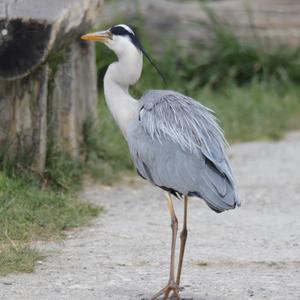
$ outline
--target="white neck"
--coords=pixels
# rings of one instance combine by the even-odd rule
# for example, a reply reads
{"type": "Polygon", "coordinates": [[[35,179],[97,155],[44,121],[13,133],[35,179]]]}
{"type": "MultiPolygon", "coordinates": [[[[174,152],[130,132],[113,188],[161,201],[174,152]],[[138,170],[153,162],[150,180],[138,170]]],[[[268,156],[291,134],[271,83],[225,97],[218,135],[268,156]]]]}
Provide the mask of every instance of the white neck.
{"type": "Polygon", "coordinates": [[[132,97],[130,95],[128,90],[129,86],[135,84],[140,77],[143,63],[143,57],[141,52],[135,49],[133,51],[126,53],[119,57],[118,56],[118,61],[113,63],[109,66],[104,78],[104,92],[107,104],[112,115],[126,138],[127,134],[127,129],[130,122],[131,121],[138,116],[138,101],[132,97]]]}

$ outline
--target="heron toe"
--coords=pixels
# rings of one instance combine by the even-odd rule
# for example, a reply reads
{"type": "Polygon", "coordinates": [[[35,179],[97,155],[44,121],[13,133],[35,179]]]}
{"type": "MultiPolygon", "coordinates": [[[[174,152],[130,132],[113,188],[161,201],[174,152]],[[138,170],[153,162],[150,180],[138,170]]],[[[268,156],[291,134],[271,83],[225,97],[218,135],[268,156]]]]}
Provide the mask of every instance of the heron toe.
{"type": "Polygon", "coordinates": [[[162,300],[172,299],[173,300],[180,300],[180,289],[178,285],[174,282],[169,282],[166,286],[153,296],[149,299],[152,300],[154,300],[159,299],[162,295],[162,300]],[[171,291],[172,292],[173,292],[170,298],[168,298],[171,291]]]}

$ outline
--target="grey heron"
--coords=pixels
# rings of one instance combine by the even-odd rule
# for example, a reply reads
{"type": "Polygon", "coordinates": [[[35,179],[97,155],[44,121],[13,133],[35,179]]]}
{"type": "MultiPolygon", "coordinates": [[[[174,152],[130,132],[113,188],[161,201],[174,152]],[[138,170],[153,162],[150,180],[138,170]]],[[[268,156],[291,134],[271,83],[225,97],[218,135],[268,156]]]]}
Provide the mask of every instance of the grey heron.
{"type": "Polygon", "coordinates": [[[131,156],[136,169],[140,176],[166,191],[168,206],[171,218],[172,238],[169,280],[166,286],[150,299],[156,299],[162,296],[166,300],[171,292],[173,297],[180,300],[180,281],[187,234],[187,222],[188,196],[194,196],[203,199],[211,209],[219,213],[236,207],[240,203],[236,190],[231,167],[225,151],[226,141],[222,132],[212,111],[191,98],[171,90],[151,90],[146,92],[139,101],[133,98],[129,93],[128,88],[139,80],[143,65],[143,55],[147,58],[160,74],[161,73],[141,44],[135,32],[128,25],[120,24],[112,27],[107,30],[83,35],[82,39],[102,42],[116,53],[117,61],[109,65],[104,78],[104,92],[106,101],[110,111],[121,130],[128,144],[131,156]],[[175,279],[175,246],[178,227],[178,221],[173,207],[172,196],[184,199],[184,213],[183,226],[180,236],[180,249],[177,275],[175,279]]]}

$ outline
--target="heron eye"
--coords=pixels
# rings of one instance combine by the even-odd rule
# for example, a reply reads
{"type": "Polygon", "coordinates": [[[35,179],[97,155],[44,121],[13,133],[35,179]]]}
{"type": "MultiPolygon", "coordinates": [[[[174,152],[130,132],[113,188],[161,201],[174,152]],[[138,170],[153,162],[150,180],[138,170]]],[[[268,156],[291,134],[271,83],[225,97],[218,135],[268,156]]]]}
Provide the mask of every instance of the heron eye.
{"type": "Polygon", "coordinates": [[[108,34],[109,39],[111,39],[111,41],[114,37],[114,36],[110,30],[109,29],[108,34]]]}

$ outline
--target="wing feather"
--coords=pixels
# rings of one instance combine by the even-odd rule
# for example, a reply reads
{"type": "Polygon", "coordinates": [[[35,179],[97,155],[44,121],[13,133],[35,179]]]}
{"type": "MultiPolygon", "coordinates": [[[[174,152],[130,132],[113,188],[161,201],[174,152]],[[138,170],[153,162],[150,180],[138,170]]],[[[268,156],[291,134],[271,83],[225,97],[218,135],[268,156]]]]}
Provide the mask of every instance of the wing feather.
{"type": "Polygon", "coordinates": [[[128,141],[131,154],[138,172],[154,184],[158,186],[174,190],[181,194],[195,195],[204,199],[211,208],[218,212],[235,207],[239,202],[235,189],[232,172],[225,150],[226,142],[223,134],[211,110],[190,98],[173,91],[152,90],[143,96],[140,103],[140,112],[138,121],[133,122],[129,130],[128,141]]]}

